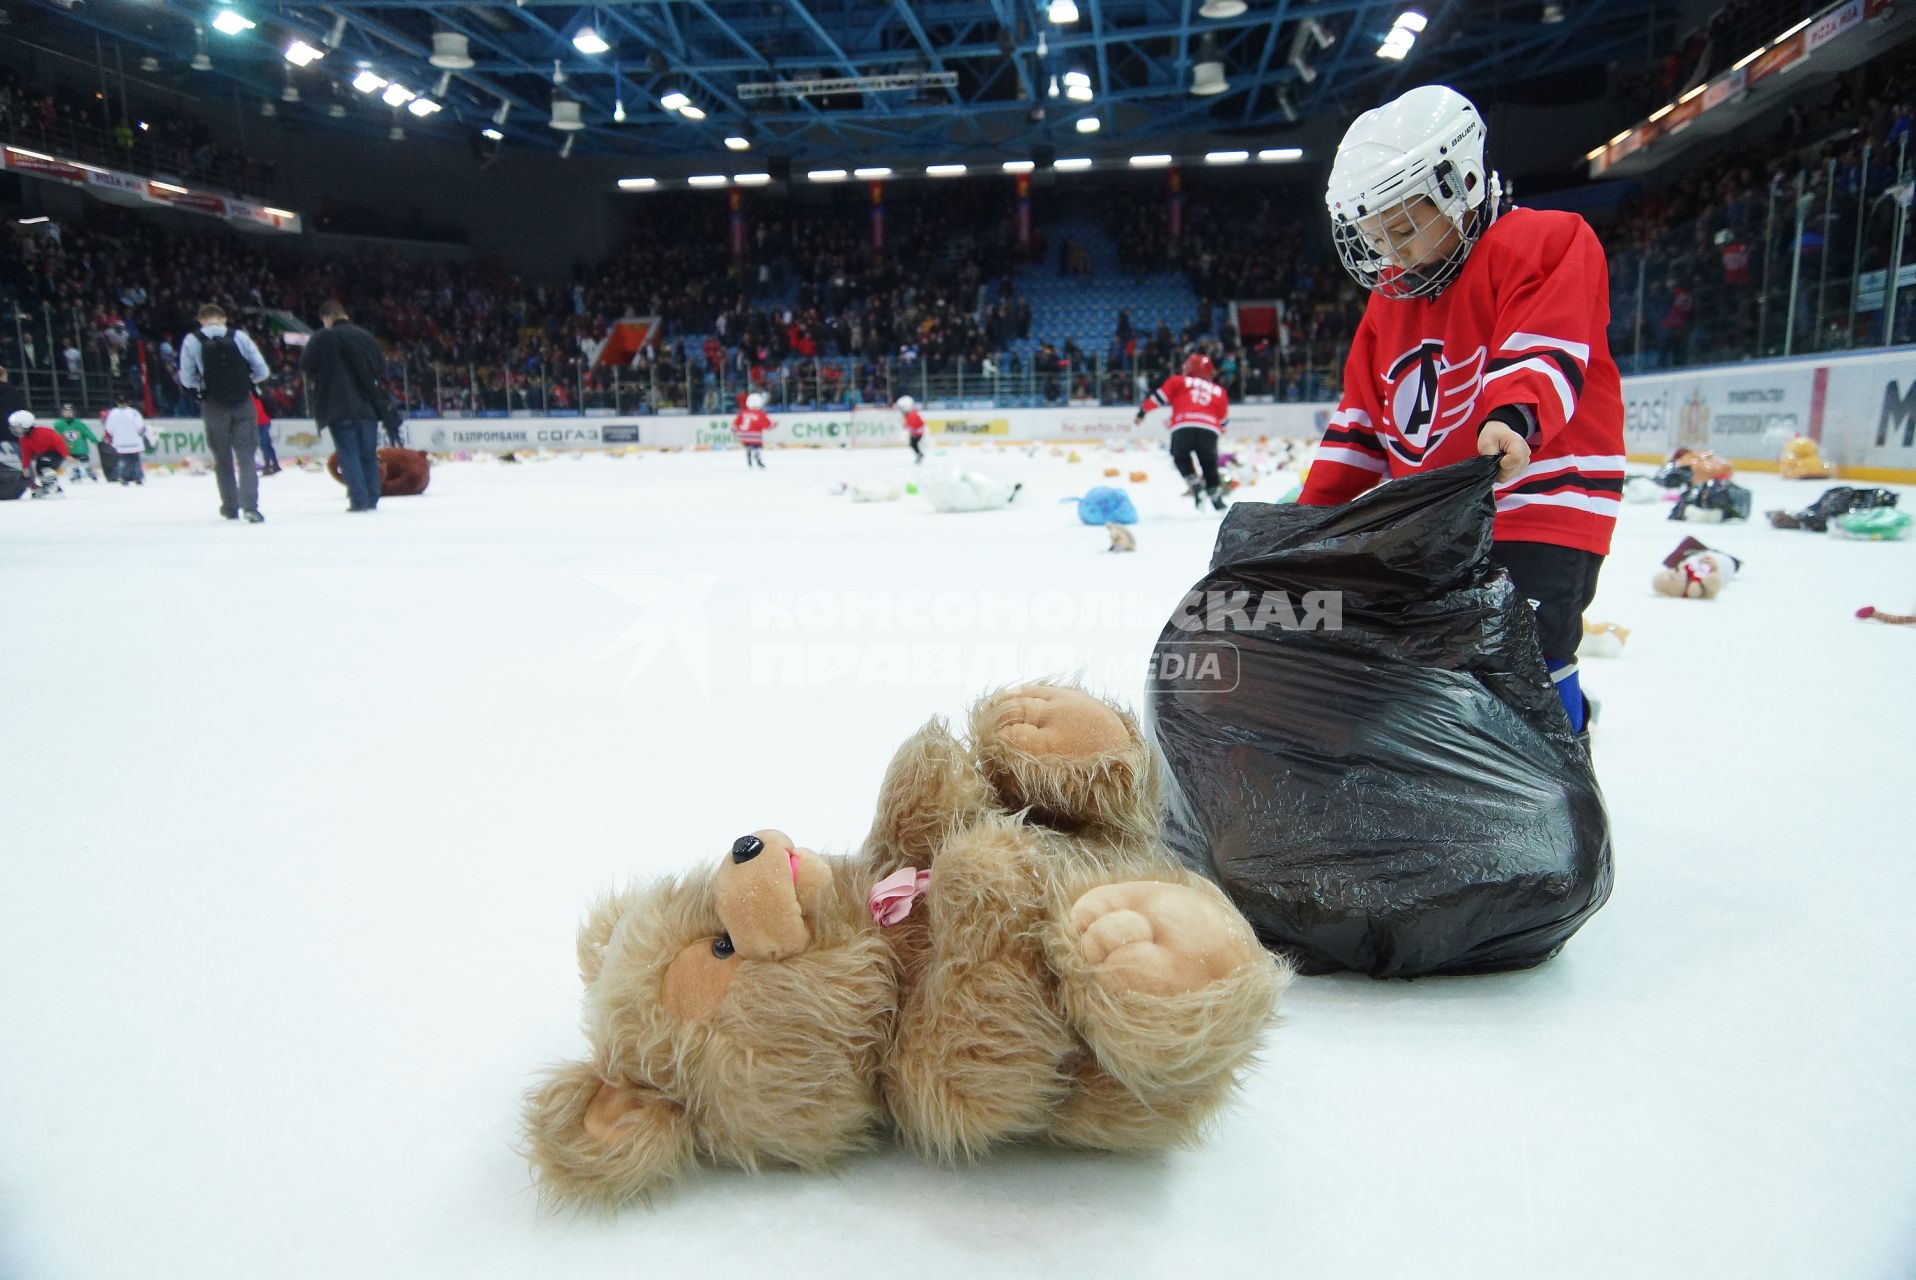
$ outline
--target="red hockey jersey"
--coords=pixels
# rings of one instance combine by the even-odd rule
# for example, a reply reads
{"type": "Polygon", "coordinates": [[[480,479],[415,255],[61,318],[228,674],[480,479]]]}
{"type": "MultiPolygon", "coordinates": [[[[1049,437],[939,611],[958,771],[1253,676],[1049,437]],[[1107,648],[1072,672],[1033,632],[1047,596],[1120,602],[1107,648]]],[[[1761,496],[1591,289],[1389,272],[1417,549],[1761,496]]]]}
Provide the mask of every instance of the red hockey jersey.
{"type": "Polygon", "coordinates": [[[903,415],[903,425],[909,436],[913,438],[921,438],[925,431],[925,422],[923,416],[914,408],[903,415]]]}
{"type": "Polygon", "coordinates": [[[36,423],[26,429],[24,433],[17,433],[23,467],[30,472],[39,457],[50,455],[63,459],[70,456],[70,450],[64,438],[57,432],[43,425],[36,423]]]}
{"type": "Polygon", "coordinates": [[[1607,554],[1621,500],[1624,468],[1623,413],[1619,375],[1606,345],[1609,289],[1605,255],[1592,229],[1575,213],[1515,209],[1498,218],[1479,240],[1455,280],[1434,298],[1399,300],[1371,296],[1347,360],[1342,401],[1333,415],[1298,501],[1318,506],[1346,502],[1382,480],[1475,457],[1478,432],[1493,409],[1515,406],[1529,425],[1530,463],[1515,479],[1497,486],[1495,535],[1498,540],[1540,542],[1607,554]]]}
{"type": "Polygon", "coordinates": [[[1169,404],[1171,411],[1168,427],[1173,430],[1188,426],[1203,427],[1222,434],[1228,421],[1229,400],[1226,391],[1214,382],[1178,374],[1168,379],[1144,402],[1143,413],[1169,404]]]}
{"type": "Polygon", "coordinates": [[[760,446],[763,442],[763,433],[773,428],[774,424],[767,413],[762,410],[743,409],[735,416],[731,427],[739,443],[746,446],[760,446]]]}

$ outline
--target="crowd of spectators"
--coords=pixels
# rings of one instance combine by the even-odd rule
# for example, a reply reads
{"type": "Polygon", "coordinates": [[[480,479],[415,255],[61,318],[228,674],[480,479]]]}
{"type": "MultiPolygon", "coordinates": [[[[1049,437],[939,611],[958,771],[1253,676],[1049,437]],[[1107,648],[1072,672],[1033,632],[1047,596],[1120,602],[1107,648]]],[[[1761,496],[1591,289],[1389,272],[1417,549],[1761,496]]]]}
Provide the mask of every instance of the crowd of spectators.
{"type": "MultiPolygon", "coordinates": [[[[177,387],[177,345],[201,302],[219,300],[256,336],[274,368],[268,411],[297,414],[304,399],[291,332],[330,298],[342,298],[387,347],[393,382],[414,414],[669,408],[725,412],[740,391],[762,389],[778,404],[888,403],[901,389],[1015,386],[1043,402],[1132,403],[1195,346],[1209,350],[1235,394],[1309,399],[1336,394],[1342,353],[1361,316],[1365,296],[1336,264],[1317,219],[1299,214],[1295,200],[1244,186],[1187,184],[1176,238],[1165,199],[1102,201],[1122,274],[1183,273],[1196,300],[1182,325],[1134,326],[1127,311],[1110,334],[1034,332],[1033,309],[1018,283],[1034,272],[1080,273],[1084,247],[1042,234],[1061,209],[1038,202],[1029,243],[1019,246],[1014,206],[1000,185],[956,183],[888,192],[879,247],[866,191],[849,187],[799,200],[748,192],[737,253],[721,209],[702,193],[660,195],[636,207],[624,250],[564,283],[529,281],[482,257],[435,261],[376,252],[322,255],[217,228],[173,234],[135,211],[91,204],[82,219],[0,227],[0,300],[13,320],[0,325],[0,361],[96,403],[119,387],[150,389],[159,412],[191,411],[177,387]],[[599,358],[620,321],[659,317],[661,340],[613,363],[599,358]],[[1250,334],[1233,327],[1232,301],[1268,303],[1250,334]]],[[[1628,369],[1726,359],[1780,350],[1786,332],[1799,352],[1880,340],[1881,314],[1860,298],[1852,328],[1852,262],[1866,273],[1888,264],[1916,93],[1916,55],[1875,60],[1796,103],[1756,145],[1689,166],[1592,217],[1611,259],[1611,346],[1628,369]],[[1799,302],[1792,313],[1782,290],[1800,251],[1799,302]]],[[[16,83],[6,110],[42,110],[16,83]]]]}
{"type": "Polygon", "coordinates": [[[156,108],[127,109],[125,97],[102,90],[83,92],[47,81],[33,81],[12,67],[0,65],[0,139],[145,176],[171,177],[240,195],[267,196],[275,183],[274,165],[215,141],[205,123],[188,113],[156,108]]]}
{"type": "MultiPolygon", "coordinates": [[[[1678,166],[1675,180],[1592,217],[1607,250],[1612,278],[1610,345],[1627,367],[1650,368],[1777,354],[1787,345],[1796,352],[1864,345],[1883,340],[1881,305],[1857,286],[1856,275],[1885,270],[1894,256],[1897,192],[1906,206],[1910,171],[1916,162],[1907,152],[1916,87],[1916,52],[1875,62],[1792,105],[1770,137],[1699,165],[1678,166]],[[1795,310],[1791,313],[1791,274],[1797,279],[1795,310]]],[[[1910,317],[1899,313],[1896,333],[1907,340],[1910,317]]]]}

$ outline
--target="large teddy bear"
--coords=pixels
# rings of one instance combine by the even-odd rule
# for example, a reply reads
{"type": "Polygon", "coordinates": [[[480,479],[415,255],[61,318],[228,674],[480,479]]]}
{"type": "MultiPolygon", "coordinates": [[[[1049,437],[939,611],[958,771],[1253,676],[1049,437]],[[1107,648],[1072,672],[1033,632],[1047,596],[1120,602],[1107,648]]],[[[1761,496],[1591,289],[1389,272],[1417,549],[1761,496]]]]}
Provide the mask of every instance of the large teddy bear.
{"type": "Polygon", "coordinates": [[[590,1058],[556,1069],[527,1097],[527,1149],[547,1202],[609,1206],[640,1198],[699,1163],[817,1168],[893,1134],[926,1157],[955,1162],[1022,1140],[1128,1152],[1188,1144],[1226,1101],[1270,1024],[1289,974],[1217,888],[1180,868],[1160,847],[1157,762],[1131,716],[1073,687],[1036,683],[982,699],[972,709],[967,742],[933,719],[899,749],[884,780],[874,825],[858,857],[822,857],[770,828],[737,838],[715,865],[671,881],[612,894],[594,905],[577,938],[590,1058]]]}

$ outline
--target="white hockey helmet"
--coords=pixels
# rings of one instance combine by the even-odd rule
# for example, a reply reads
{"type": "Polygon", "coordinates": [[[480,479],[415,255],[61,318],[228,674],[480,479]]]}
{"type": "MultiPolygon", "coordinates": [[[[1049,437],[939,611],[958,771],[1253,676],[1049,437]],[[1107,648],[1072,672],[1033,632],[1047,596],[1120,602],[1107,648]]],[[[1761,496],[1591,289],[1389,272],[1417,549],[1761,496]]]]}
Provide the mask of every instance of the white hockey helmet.
{"type": "Polygon", "coordinates": [[[1346,269],[1365,288],[1388,298],[1434,297],[1455,277],[1474,242],[1495,215],[1500,190],[1497,177],[1484,168],[1485,125],[1469,99],[1447,86],[1426,84],[1358,117],[1346,132],[1334,159],[1326,194],[1336,248],[1346,269]],[[1434,216],[1406,216],[1411,201],[1426,198],[1454,232],[1446,231],[1434,216]],[[1439,244],[1449,246],[1432,259],[1424,255],[1439,244]]]}
{"type": "Polygon", "coordinates": [[[899,410],[909,412],[915,408],[915,400],[910,395],[901,395],[896,402],[896,406],[899,410]]]}
{"type": "Polygon", "coordinates": [[[7,419],[9,427],[18,433],[23,433],[34,425],[34,417],[28,410],[22,409],[13,412],[7,419]]]}
{"type": "Polygon", "coordinates": [[[762,410],[766,402],[765,397],[762,393],[752,392],[746,398],[746,407],[750,410],[762,410]]]}

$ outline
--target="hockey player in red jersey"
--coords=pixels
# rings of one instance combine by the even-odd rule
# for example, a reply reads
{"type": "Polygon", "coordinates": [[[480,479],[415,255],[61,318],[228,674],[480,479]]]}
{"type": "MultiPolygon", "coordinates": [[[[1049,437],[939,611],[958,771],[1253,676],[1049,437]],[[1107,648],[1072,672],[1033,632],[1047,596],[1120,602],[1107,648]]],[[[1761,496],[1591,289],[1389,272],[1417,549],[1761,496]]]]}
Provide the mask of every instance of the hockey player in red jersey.
{"type": "Polygon", "coordinates": [[[1484,166],[1484,124],[1471,102],[1445,86],[1417,88],[1354,121],[1335,156],[1326,199],[1339,258],[1371,295],[1345,366],[1344,390],[1298,500],[1320,506],[1348,501],[1382,480],[1483,455],[1500,455],[1493,555],[1536,609],[1541,646],[1573,730],[1585,733],[1588,721],[1575,658],[1581,627],[1620,508],[1624,461],[1621,383],[1606,343],[1609,289],[1605,256],[1590,226],[1574,213],[1500,209],[1500,183],[1484,166]]]}
{"type": "Polygon", "coordinates": [[[1207,495],[1216,509],[1225,509],[1224,493],[1218,470],[1219,440],[1228,422],[1228,394],[1215,382],[1216,371],[1210,357],[1198,352],[1186,358],[1182,373],[1169,378],[1143,402],[1133,420],[1139,424],[1154,409],[1168,406],[1171,411],[1168,422],[1173,463],[1187,482],[1189,495],[1200,509],[1207,495]]]}
{"type": "Polygon", "coordinates": [[[733,420],[731,427],[738,442],[744,446],[748,467],[764,468],[762,457],[763,434],[774,426],[770,416],[764,412],[765,397],[762,393],[754,392],[746,396],[744,406],[733,420]]]}
{"type": "Polygon", "coordinates": [[[31,497],[38,498],[56,495],[62,492],[59,475],[61,468],[70,456],[69,446],[61,435],[50,428],[36,423],[29,411],[19,410],[10,415],[8,422],[18,443],[23,472],[32,490],[31,497]]]}
{"type": "Polygon", "coordinates": [[[922,440],[925,430],[925,422],[921,413],[916,409],[913,397],[905,395],[898,398],[896,405],[902,416],[902,424],[907,434],[910,447],[915,456],[915,463],[923,463],[922,440]]]}

